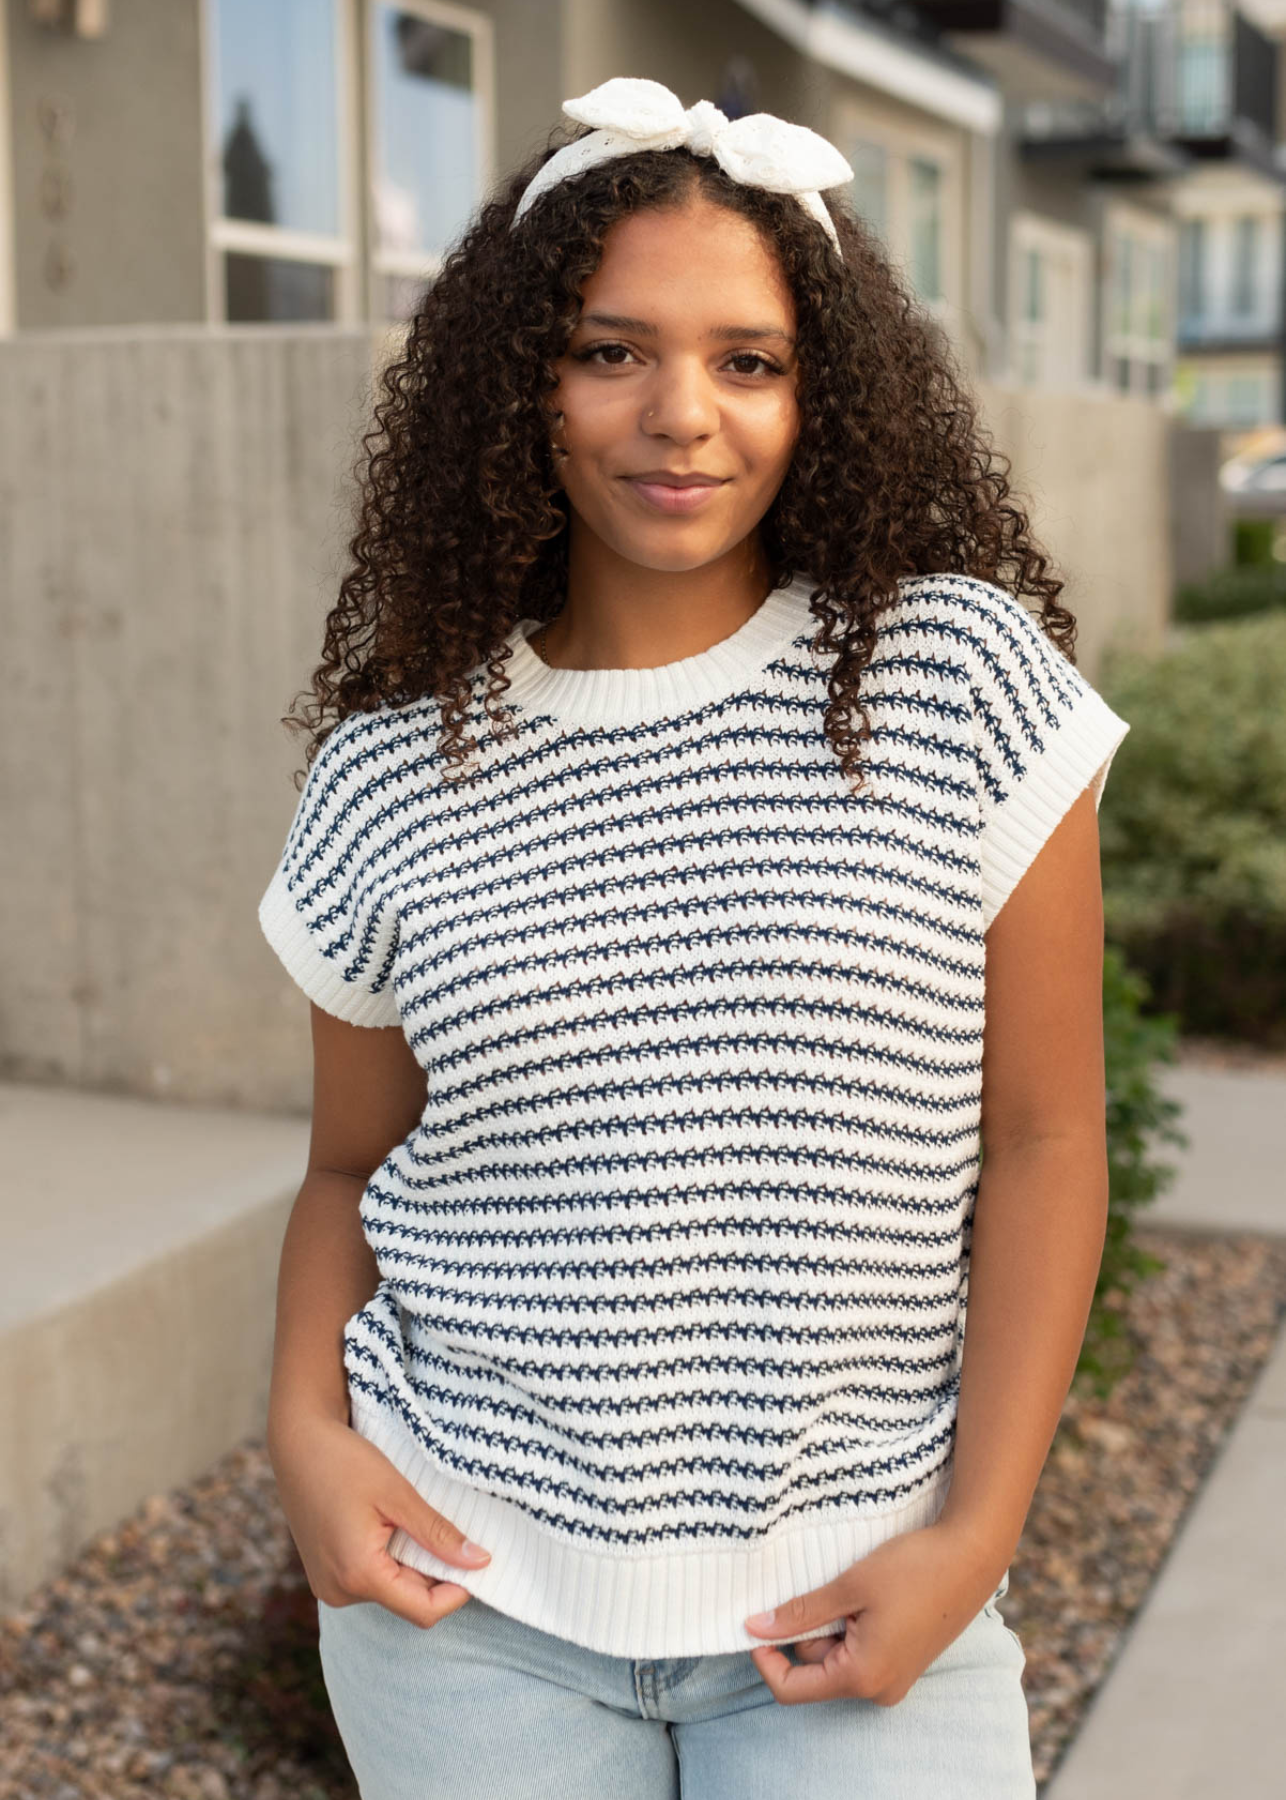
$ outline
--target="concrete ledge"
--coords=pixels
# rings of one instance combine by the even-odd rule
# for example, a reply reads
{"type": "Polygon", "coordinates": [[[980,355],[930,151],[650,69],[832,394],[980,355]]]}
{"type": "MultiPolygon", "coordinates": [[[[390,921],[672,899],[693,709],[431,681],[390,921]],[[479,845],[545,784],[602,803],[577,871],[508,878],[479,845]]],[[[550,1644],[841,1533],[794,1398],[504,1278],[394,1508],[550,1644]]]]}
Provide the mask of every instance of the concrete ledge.
{"type": "Polygon", "coordinates": [[[307,1162],[308,1122],[29,1086],[0,1086],[0,1135],[5,1143],[4,1203],[6,1252],[0,1279],[0,1566],[0,1607],[12,1607],[75,1555],[86,1540],[133,1509],[146,1496],[192,1479],[266,1422],[278,1256],[285,1224],[307,1162]]]}

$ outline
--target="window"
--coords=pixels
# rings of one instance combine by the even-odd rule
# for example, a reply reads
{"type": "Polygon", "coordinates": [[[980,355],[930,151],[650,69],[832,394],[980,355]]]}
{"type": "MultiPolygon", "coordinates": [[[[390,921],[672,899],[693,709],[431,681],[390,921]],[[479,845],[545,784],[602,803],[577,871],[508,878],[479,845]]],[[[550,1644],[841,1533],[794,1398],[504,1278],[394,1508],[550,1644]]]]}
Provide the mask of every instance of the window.
{"type": "Polygon", "coordinates": [[[404,0],[400,6],[376,0],[370,4],[370,85],[374,314],[391,322],[408,318],[424,285],[466,223],[489,183],[492,97],[492,29],[485,16],[432,0],[404,0]]]}
{"type": "Polygon", "coordinates": [[[1206,220],[1198,216],[1181,221],[1179,244],[1179,293],[1180,331],[1198,328],[1203,320],[1207,306],[1206,290],[1208,249],[1206,220]]]}
{"type": "Polygon", "coordinates": [[[1035,213],[1015,212],[1010,225],[1009,322],[1011,361],[1015,379],[1025,387],[1041,386],[1075,390],[1086,382],[1090,284],[1091,243],[1086,233],[1035,213]]]}
{"type": "Polygon", "coordinates": [[[909,161],[909,243],[911,276],[921,299],[934,300],[942,298],[941,244],[942,232],[942,171],[936,162],[915,155],[909,161]]]}
{"type": "Polygon", "coordinates": [[[348,309],[341,303],[340,277],[354,260],[347,220],[341,71],[345,0],[206,0],[210,133],[212,248],[218,262],[211,310],[229,322],[330,320],[348,309]]]}
{"type": "Polygon", "coordinates": [[[1168,299],[1171,231],[1168,221],[1121,209],[1110,221],[1107,234],[1108,296],[1104,338],[1105,365],[1112,385],[1122,392],[1151,396],[1167,395],[1171,384],[1172,332],[1168,299]]]}
{"type": "Polygon", "coordinates": [[[954,328],[964,261],[962,234],[962,151],[957,133],[922,122],[904,125],[890,121],[853,101],[838,102],[827,134],[841,146],[854,172],[847,191],[855,214],[867,225],[908,298],[938,318],[949,332],[954,328]]]}
{"type": "Polygon", "coordinates": [[[1254,214],[1237,218],[1234,223],[1231,306],[1232,314],[1243,317],[1256,312],[1259,230],[1260,220],[1254,214]]]}
{"type": "Polygon", "coordinates": [[[886,239],[888,230],[888,156],[883,145],[860,139],[851,142],[847,159],[855,172],[850,190],[854,209],[881,239],[886,239]]]}

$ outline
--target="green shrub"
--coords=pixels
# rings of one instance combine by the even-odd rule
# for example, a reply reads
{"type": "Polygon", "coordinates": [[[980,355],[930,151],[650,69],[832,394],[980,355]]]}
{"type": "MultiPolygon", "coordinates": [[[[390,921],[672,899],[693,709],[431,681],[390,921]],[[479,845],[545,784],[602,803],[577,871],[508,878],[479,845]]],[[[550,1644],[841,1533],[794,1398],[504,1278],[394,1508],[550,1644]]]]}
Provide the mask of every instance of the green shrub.
{"type": "Polygon", "coordinates": [[[1246,616],[1286,606],[1286,563],[1236,564],[1215,572],[1201,583],[1179,585],[1174,598],[1173,615],[1177,621],[1189,623],[1209,622],[1246,616]]]}
{"type": "Polygon", "coordinates": [[[1152,1149],[1159,1140],[1181,1145],[1187,1141],[1176,1125],[1181,1105],[1159,1092],[1155,1078],[1157,1063],[1174,1061],[1178,1026],[1172,1017],[1150,1015],[1144,1010],[1149,995],[1145,978],[1129,968],[1120,952],[1108,945],[1104,962],[1103,1001],[1109,1179],[1109,1209],[1103,1256],[1076,1374],[1103,1397],[1131,1364],[1134,1347],[1124,1327],[1121,1306],[1140,1279],[1165,1267],[1163,1262],[1140,1249],[1133,1237],[1135,1217],[1173,1178],[1173,1166],[1152,1160],[1152,1149]]]}
{"type": "Polygon", "coordinates": [[[1286,613],[1193,629],[1175,650],[1150,662],[1122,657],[1109,661],[1102,686],[1106,699],[1132,726],[1117,754],[1100,812],[1107,935],[1148,980],[1157,1008],[1179,1015],[1183,1029],[1274,1045],[1286,1043],[1286,629],[1286,613]]]}
{"type": "Polygon", "coordinates": [[[1271,517],[1257,518],[1235,518],[1232,523],[1232,550],[1234,563],[1241,565],[1262,565],[1271,562],[1278,521],[1271,517]]]}

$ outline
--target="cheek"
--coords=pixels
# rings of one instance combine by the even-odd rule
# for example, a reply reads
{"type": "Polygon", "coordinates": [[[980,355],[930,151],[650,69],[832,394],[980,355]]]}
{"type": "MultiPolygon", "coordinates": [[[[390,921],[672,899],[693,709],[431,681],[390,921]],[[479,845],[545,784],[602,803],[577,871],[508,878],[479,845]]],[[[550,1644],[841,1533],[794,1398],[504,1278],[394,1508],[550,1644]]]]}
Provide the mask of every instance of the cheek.
{"type": "Polygon", "coordinates": [[[747,422],[746,444],[763,468],[765,475],[783,473],[791,459],[800,429],[799,409],[792,393],[773,398],[773,404],[764,407],[758,416],[747,422]]]}
{"type": "Polygon", "coordinates": [[[571,445],[585,452],[608,447],[630,427],[624,395],[613,390],[609,383],[591,380],[578,380],[573,376],[561,382],[553,403],[563,411],[565,439],[571,445]]]}

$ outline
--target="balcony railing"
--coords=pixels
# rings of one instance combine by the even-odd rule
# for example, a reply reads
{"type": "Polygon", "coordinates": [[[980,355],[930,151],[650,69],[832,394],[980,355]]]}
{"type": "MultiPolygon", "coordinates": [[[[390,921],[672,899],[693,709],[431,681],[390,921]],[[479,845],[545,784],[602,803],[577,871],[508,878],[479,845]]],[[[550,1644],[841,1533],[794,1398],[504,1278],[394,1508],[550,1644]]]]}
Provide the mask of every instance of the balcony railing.
{"type": "Polygon", "coordinates": [[[1127,5],[1115,0],[1107,14],[1107,45],[1120,73],[1117,89],[1103,100],[1031,104],[1023,110],[1023,134],[1029,139],[1071,138],[1107,135],[1152,137],[1200,149],[1203,141],[1233,140],[1239,149],[1270,164],[1277,135],[1277,45],[1224,0],[1150,0],[1127,5]]]}

